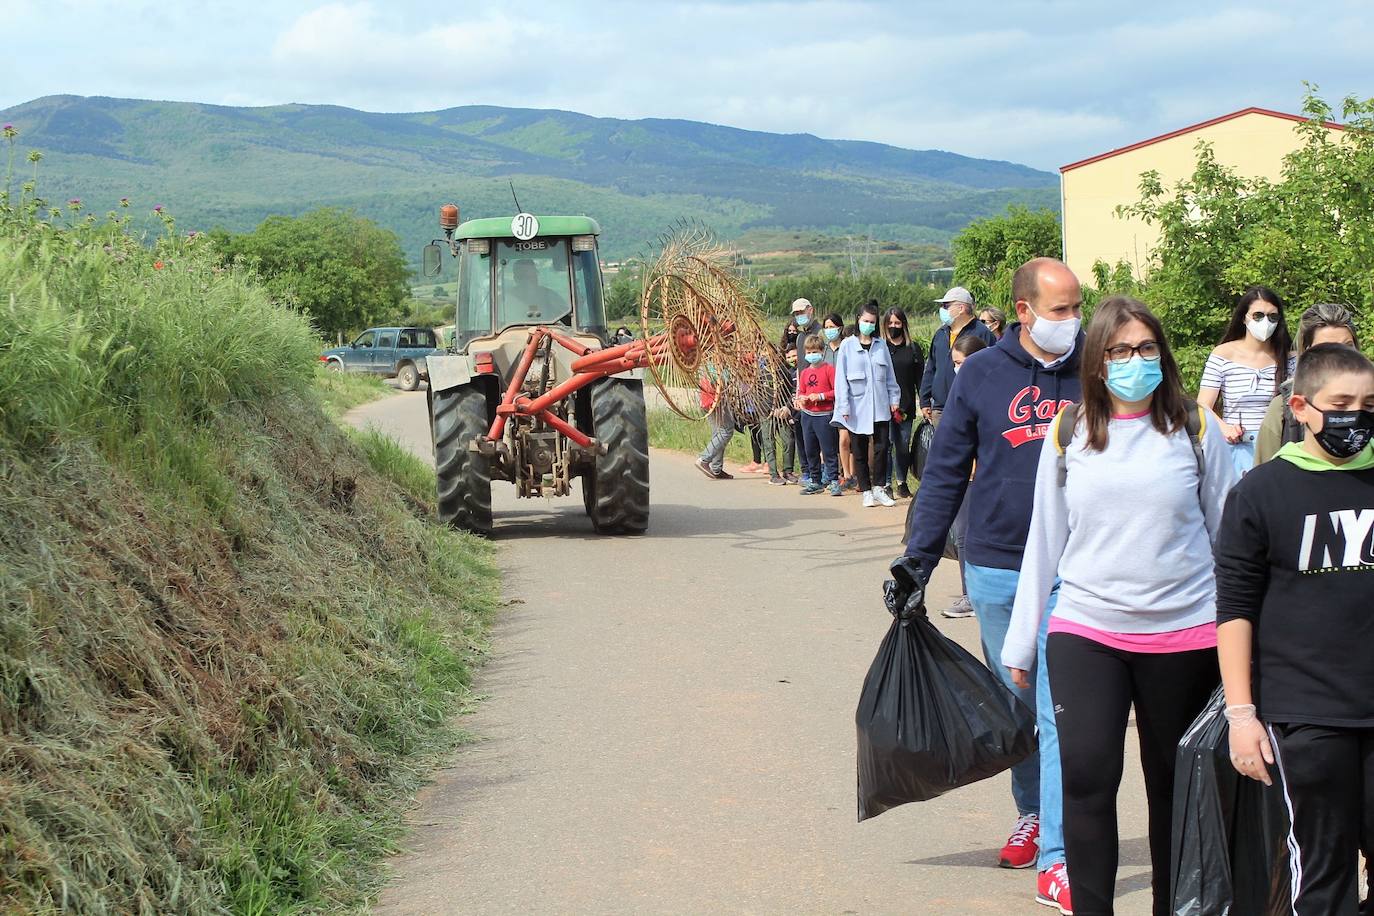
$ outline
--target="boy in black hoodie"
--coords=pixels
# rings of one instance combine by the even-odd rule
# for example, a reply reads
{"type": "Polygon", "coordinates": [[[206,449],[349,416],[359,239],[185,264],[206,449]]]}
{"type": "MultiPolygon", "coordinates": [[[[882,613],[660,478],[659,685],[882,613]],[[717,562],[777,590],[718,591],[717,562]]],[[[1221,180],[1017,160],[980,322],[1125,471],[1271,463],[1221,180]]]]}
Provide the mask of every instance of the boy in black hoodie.
{"type": "Polygon", "coordinates": [[[1374,837],[1374,618],[1369,601],[1374,575],[1374,366],[1355,349],[1328,343],[1308,349],[1299,362],[1289,406],[1305,430],[1303,442],[1284,445],[1273,459],[1250,472],[1229,494],[1215,551],[1219,656],[1226,697],[1231,759],[1238,772],[1269,784],[1267,764],[1278,766],[1292,822],[1290,837],[1293,911],[1299,914],[1356,914],[1360,836],[1374,837]]]}
{"type": "MultiPolygon", "coordinates": [[[[913,574],[924,584],[943,554],[948,532],[968,491],[968,528],[965,545],[968,593],[978,618],[986,662],[1037,714],[1041,751],[1012,769],[1012,793],[1020,817],[998,860],[1004,868],[1039,866],[1038,901],[1071,912],[1062,835],[1062,798],[1054,713],[1042,662],[1028,684],[1014,685],[1000,659],[1010,619],[1032,511],[1033,494],[1042,441],[1059,408],[1080,398],[1079,363],[1084,338],[1080,330],[1082,290],[1074,274],[1060,261],[1042,257],[1025,263],[1015,272],[1012,291],[1018,320],[996,344],[967,358],[951,388],[917,494],[904,563],[917,567],[913,574]],[[968,481],[976,459],[977,477],[968,481]]],[[[1046,633],[1042,626],[1039,643],[1042,660],[1046,633]]]]}

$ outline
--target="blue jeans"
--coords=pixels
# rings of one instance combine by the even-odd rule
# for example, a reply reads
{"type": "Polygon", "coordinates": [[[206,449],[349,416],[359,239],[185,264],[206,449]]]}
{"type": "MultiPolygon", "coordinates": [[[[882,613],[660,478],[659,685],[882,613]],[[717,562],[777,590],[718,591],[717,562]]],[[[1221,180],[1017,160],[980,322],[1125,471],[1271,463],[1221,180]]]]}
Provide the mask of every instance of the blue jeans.
{"type": "Polygon", "coordinates": [[[1229,444],[1232,461],[1238,476],[1242,476],[1252,470],[1255,464],[1255,434],[1247,432],[1240,442],[1229,444]]]}
{"type": "Polygon", "coordinates": [[[715,406],[708,415],[712,436],[699,458],[703,462],[713,471],[720,472],[723,466],[726,449],[735,432],[733,417],[727,403],[722,398],[715,406]]]}
{"type": "Polygon", "coordinates": [[[828,484],[839,479],[838,454],[838,430],[829,424],[832,414],[814,415],[803,412],[800,417],[805,439],[805,459],[803,465],[804,473],[815,485],[828,484]]]}
{"type": "Polygon", "coordinates": [[[1008,630],[1020,571],[973,565],[965,564],[968,596],[976,612],[986,661],[1003,682],[1036,713],[1039,752],[1012,769],[1012,794],[1019,814],[1039,813],[1040,817],[1039,857],[1038,868],[1044,870],[1065,860],[1063,832],[1063,793],[1056,722],[1045,660],[1045,650],[1048,622],[1057,600],[1057,588],[1052,592],[1040,624],[1036,667],[1030,689],[1020,690],[1012,684],[1008,670],[1001,662],[1001,654],[1008,630]]]}

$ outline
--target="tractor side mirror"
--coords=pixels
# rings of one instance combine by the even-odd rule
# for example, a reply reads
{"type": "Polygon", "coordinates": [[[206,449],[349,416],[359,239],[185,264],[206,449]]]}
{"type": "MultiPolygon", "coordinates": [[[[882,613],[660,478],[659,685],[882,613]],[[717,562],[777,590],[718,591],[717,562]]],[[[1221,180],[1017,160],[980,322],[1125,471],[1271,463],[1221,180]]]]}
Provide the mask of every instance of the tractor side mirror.
{"type": "Polygon", "coordinates": [[[423,263],[422,267],[424,276],[433,277],[440,275],[442,268],[442,250],[438,244],[430,243],[423,248],[423,263]]]}

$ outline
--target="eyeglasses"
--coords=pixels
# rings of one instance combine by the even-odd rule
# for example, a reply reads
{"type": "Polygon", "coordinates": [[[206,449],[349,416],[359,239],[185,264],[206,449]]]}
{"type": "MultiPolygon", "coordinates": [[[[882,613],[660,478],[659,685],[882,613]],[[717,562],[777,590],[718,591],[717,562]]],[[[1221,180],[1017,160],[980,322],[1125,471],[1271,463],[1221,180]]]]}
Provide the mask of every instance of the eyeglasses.
{"type": "Polygon", "coordinates": [[[1279,319],[1277,313],[1269,313],[1261,311],[1255,311],[1250,314],[1250,319],[1254,321],[1267,321],[1272,324],[1277,324],[1279,319]]]}
{"type": "Polygon", "coordinates": [[[1128,362],[1135,354],[1139,354],[1142,359],[1149,361],[1159,360],[1161,353],[1160,345],[1155,341],[1147,341],[1135,346],[1122,344],[1110,347],[1105,350],[1109,362],[1118,363],[1128,362]]]}

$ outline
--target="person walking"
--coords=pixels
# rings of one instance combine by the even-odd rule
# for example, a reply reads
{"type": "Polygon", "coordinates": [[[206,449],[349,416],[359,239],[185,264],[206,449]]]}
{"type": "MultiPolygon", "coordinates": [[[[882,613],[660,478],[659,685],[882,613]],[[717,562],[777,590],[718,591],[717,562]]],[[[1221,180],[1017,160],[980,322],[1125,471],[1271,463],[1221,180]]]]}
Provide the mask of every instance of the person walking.
{"type": "Polygon", "coordinates": [[[1117,806],[1129,720],[1133,709],[1146,788],[1154,916],[1172,915],[1170,887],[1174,769],[1177,745],[1218,684],[1212,551],[1227,493],[1238,477],[1215,415],[1186,400],[1181,377],[1159,320],[1141,301],[1114,295],[1097,306],[1085,341],[1080,378],[1082,402],[1058,412],[1039,457],[1031,521],[1011,620],[1001,657],[1016,685],[1025,688],[1037,659],[1040,630],[1048,617],[1046,660],[1055,709],[1063,791],[1063,829],[1074,911],[1079,916],[1112,914],[1119,846],[1117,806]],[[1059,593],[1051,613],[1046,610],[1055,589],[1059,593]]]}
{"type": "Polygon", "coordinates": [[[950,353],[951,344],[965,334],[979,336],[990,346],[997,343],[997,339],[990,330],[974,317],[974,300],[968,290],[962,287],[953,287],[939,300],[941,325],[933,336],[920,387],[920,404],[924,418],[937,428],[954,378],[950,353]]]}
{"type": "Polygon", "coordinates": [[[1277,458],[1253,470],[1229,495],[1216,548],[1217,635],[1232,764],[1240,774],[1270,785],[1270,766],[1278,770],[1291,822],[1288,842],[1292,913],[1349,916],[1370,911],[1358,903],[1359,853],[1374,832],[1374,654],[1369,607],[1370,506],[1374,504],[1374,366],[1356,349],[1325,343],[1305,352],[1296,370],[1291,408],[1304,429],[1303,442],[1284,444],[1277,458]]]}
{"type": "Polygon", "coordinates": [[[1255,465],[1255,440],[1268,406],[1292,371],[1292,345],[1285,319],[1286,304],[1272,289],[1256,285],[1247,289],[1234,310],[1221,342],[1210,354],[1205,364],[1197,400],[1200,405],[1214,410],[1222,416],[1222,427],[1237,470],[1243,475],[1255,465]]]}
{"type": "Polygon", "coordinates": [[[889,464],[891,472],[891,486],[887,495],[905,499],[912,497],[907,481],[910,470],[911,452],[911,440],[917,409],[917,390],[924,372],[925,355],[921,345],[910,337],[906,312],[897,307],[889,307],[883,318],[883,336],[892,357],[893,370],[900,393],[901,420],[892,422],[889,464]]]}
{"type": "Polygon", "coordinates": [[[1006,324],[1005,314],[999,309],[991,307],[985,307],[979,311],[978,318],[993,334],[999,341],[1003,335],[1006,324]]]}
{"type": "MultiPolygon", "coordinates": [[[[1308,308],[1299,319],[1298,360],[1300,365],[1302,354],[1313,346],[1325,343],[1333,343],[1358,349],[1357,333],[1351,311],[1342,304],[1324,303],[1308,308]]],[[[1302,424],[1296,420],[1288,403],[1292,395],[1293,382],[1291,378],[1280,384],[1278,393],[1269,404],[1256,436],[1255,451],[1255,465],[1260,464],[1273,458],[1284,444],[1291,442],[1301,442],[1304,436],[1302,424]]]]}
{"type": "Polygon", "coordinates": [[[967,591],[978,618],[983,651],[990,668],[1036,713],[1040,751],[1011,770],[1011,788],[1018,819],[997,860],[1006,868],[1038,867],[1037,899],[1049,901],[1068,913],[1071,896],[1064,868],[1059,759],[1053,705],[1043,659],[1044,628],[1028,686],[1017,687],[1001,662],[1029,528],[1040,449],[1047,427],[1060,408],[1080,398],[1079,359],[1083,351],[1081,286],[1072,272],[1059,260],[1041,257],[1024,263],[1013,275],[1012,288],[1017,320],[995,346],[974,355],[962,365],[935,433],[914,506],[910,536],[904,556],[916,562],[924,585],[943,555],[950,530],[967,494],[971,520],[965,543],[967,591]]]}
{"type": "Polygon", "coordinates": [[[706,446],[695,463],[696,468],[709,478],[715,480],[732,480],[733,476],[724,470],[724,456],[729,443],[735,432],[735,420],[726,398],[720,396],[719,383],[708,370],[698,380],[700,403],[707,416],[712,434],[706,446]]]}
{"type": "Polygon", "coordinates": [[[832,422],[848,431],[857,485],[863,496],[863,507],[892,506],[896,503],[881,487],[887,476],[888,437],[891,421],[900,420],[900,392],[893,370],[891,355],[885,342],[878,336],[879,306],[871,299],[858,311],[857,334],[844,340],[838,353],[835,368],[835,406],[832,422]],[[872,464],[870,468],[870,444],[872,448],[872,464]]]}
{"type": "Polygon", "coordinates": [[[796,346],[799,350],[805,337],[813,331],[814,313],[814,307],[808,298],[797,298],[791,304],[789,321],[784,327],[779,344],[779,351],[784,353],[789,346],[796,346]]]}

